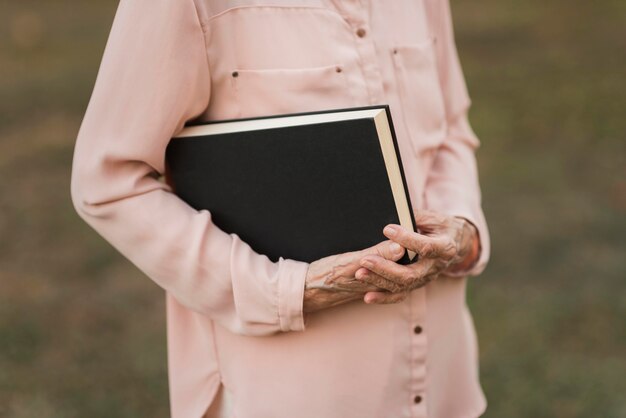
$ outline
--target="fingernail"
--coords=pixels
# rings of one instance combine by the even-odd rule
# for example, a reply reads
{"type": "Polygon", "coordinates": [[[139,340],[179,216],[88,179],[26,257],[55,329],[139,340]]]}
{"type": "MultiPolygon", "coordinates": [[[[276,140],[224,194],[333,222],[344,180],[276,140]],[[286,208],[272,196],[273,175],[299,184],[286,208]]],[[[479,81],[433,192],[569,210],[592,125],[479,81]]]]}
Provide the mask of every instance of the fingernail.
{"type": "Polygon", "coordinates": [[[372,303],[375,299],[375,297],[371,296],[366,296],[365,298],[365,302],[369,304],[370,303],[372,303]]]}
{"type": "Polygon", "coordinates": [[[387,236],[395,236],[397,232],[396,228],[392,226],[386,226],[383,231],[387,236]]]}
{"type": "Polygon", "coordinates": [[[390,244],[390,250],[391,250],[393,254],[399,254],[402,252],[402,248],[399,243],[394,242],[390,244]]]}

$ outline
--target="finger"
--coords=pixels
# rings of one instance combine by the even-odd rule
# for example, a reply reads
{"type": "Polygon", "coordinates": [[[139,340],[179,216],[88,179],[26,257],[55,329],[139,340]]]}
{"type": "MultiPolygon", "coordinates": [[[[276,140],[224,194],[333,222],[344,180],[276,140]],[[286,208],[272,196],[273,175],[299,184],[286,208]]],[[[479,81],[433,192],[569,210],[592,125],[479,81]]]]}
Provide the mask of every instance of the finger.
{"type": "Polygon", "coordinates": [[[408,296],[409,292],[405,290],[405,292],[394,293],[378,292],[368,292],[364,297],[365,303],[370,304],[388,304],[397,303],[405,300],[408,296]]]}
{"type": "Polygon", "coordinates": [[[362,267],[356,272],[355,276],[357,279],[369,284],[377,287],[376,291],[377,290],[386,290],[392,292],[400,292],[403,288],[401,285],[375,273],[366,268],[362,267]]]}
{"type": "Polygon", "coordinates": [[[378,256],[369,255],[361,259],[360,264],[369,270],[393,282],[402,286],[408,285],[421,272],[422,264],[415,263],[408,265],[402,265],[378,256]]]}
{"type": "Polygon", "coordinates": [[[443,256],[453,256],[455,249],[454,243],[452,239],[446,235],[434,236],[432,237],[410,231],[400,225],[394,224],[389,224],[383,230],[383,234],[392,240],[404,247],[418,253],[422,257],[433,258],[443,256]]]}
{"type": "Polygon", "coordinates": [[[354,280],[348,283],[342,283],[334,285],[334,289],[346,291],[363,293],[370,292],[379,292],[385,290],[380,287],[365,281],[359,280],[354,280]]]}
{"type": "Polygon", "coordinates": [[[361,251],[359,255],[359,259],[367,255],[377,255],[389,260],[398,261],[404,254],[405,248],[396,242],[392,240],[385,240],[373,246],[361,251]]]}
{"type": "Polygon", "coordinates": [[[395,287],[391,289],[386,289],[395,292],[413,289],[422,286],[428,282],[427,276],[433,273],[433,269],[436,263],[434,259],[421,259],[417,262],[407,266],[398,264],[375,256],[367,256],[362,261],[362,266],[364,263],[367,269],[395,283],[400,285],[400,288],[395,287]],[[372,264],[368,267],[367,260],[371,260],[372,264]]]}
{"type": "Polygon", "coordinates": [[[333,270],[337,278],[349,278],[353,277],[357,270],[360,268],[359,261],[364,255],[371,254],[381,256],[395,261],[401,259],[405,251],[403,247],[391,240],[384,240],[375,245],[362,250],[353,251],[331,256],[334,259],[330,262],[337,267],[333,270]]]}

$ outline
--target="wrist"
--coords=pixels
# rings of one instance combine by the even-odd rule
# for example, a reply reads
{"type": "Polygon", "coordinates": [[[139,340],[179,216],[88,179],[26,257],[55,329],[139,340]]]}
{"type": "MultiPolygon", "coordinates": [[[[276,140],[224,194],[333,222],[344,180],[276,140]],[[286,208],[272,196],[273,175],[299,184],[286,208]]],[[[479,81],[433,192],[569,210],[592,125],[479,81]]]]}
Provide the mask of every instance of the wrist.
{"type": "Polygon", "coordinates": [[[478,232],[474,224],[470,222],[466,219],[461,217],[456,217],[462,224],[458,240],[458,253],[459,257],[456,263],[452,264],[449,269],[452,272],[467,270],[474,266],[478,260],[480,252],[480,242],[478,232]]]}

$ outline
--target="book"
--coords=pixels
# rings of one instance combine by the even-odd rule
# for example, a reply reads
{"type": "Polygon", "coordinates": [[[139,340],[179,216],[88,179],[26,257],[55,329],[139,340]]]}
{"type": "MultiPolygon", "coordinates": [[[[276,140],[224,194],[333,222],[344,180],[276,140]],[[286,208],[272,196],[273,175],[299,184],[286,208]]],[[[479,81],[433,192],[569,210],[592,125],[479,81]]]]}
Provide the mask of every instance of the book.
{"type": "MultiPolygon", "coordinates": [[[[214,223],[225,232],[236,234],[254,250],[276,262],[280,257],[309,262],[331,255],[364,249],[388,239],[381,230],[389,223],[399,224],[412,231],[417,231],[389,105],[376,105],[203,122],[186,125],[167,145],[165,157],[165,180],[175,194],[196,210],[208,210],[214,223]]],[[[415,252],[407,250],[398,263],[407,264],[417,260],[415,252]]]]}

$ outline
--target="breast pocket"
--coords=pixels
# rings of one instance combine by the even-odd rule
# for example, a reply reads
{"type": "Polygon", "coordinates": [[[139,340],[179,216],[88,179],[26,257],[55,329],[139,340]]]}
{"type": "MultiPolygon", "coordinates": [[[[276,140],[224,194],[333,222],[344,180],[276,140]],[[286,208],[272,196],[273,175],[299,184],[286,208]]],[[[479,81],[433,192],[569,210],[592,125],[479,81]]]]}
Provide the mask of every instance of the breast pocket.
{"type": "Polygon", "coordinates": [[[241,68],[233,69],[231,76],[231,83],[239,111],[239,117],[252,117],[276,114],[302,112],[356,106],[356,101],[351,92],[344,66],[340,63],[323,66],[296,68],[246,69],[241,68]]]}
{"type": "Polygon", "coordinates": [[[423,42],[416,44],[405,44],[392,46],[390,52],[392,56],[405,123],[415,152],[419,154],[437,147],[444,139],[447,131],[445,108],[437,70],[434,46],[435,39],[431,37],[423,42]]]}

